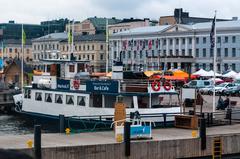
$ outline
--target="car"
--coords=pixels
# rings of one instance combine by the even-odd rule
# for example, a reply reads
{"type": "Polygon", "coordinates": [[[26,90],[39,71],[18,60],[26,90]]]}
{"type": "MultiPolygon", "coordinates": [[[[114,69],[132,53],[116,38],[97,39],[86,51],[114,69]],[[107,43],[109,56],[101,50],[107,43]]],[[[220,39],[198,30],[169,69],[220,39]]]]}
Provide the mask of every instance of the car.
{"type": "Polygon", "coordinates": [[[240,86],[239,85],[235,85],[237,86],[231,87],[225,91],[225,95],[238,96],[240,95],[240,86]]]}
{"type": "Polygon", "coordinates": [[[214,86],[212,85],[202,88],[199,89],[199,90],[201,94],[211,94],[213,91],[214,86]]]}
{"type": "Polygon", "coordinates": [[[185,88],[198,88],[196,89],[204,88],[208,86],[209,86],[213,85],[213,81],[209,80],[193,80],[183,86],[185,88]]]}
{"type": "Polygon", "coordinates": [[[215,87],[215,93],[220,95],[224,95],[227,90],[232,88],[236,85],[232,83],[223,83],[221,84],[220,84],[216,86],[215,87]]]}

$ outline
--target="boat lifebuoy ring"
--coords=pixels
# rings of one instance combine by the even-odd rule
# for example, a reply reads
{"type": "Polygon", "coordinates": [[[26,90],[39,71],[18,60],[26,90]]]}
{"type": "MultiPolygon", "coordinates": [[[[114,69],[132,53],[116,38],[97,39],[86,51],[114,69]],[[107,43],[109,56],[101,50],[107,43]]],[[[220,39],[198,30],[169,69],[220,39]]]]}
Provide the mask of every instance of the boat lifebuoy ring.
{"type": "Polygon", "coordinates": [[[161,87],[161,86],[160,82],[156,81],[155,81],[153,82],[152,82],[151,86],[154,91],[159,91],[161,87]]]}
{"type": "Polygon", "coordinates": [[[167,91],[169,91],[172,87],[171,83],[167,81],[164,83],[164,89],[167,91]]]}

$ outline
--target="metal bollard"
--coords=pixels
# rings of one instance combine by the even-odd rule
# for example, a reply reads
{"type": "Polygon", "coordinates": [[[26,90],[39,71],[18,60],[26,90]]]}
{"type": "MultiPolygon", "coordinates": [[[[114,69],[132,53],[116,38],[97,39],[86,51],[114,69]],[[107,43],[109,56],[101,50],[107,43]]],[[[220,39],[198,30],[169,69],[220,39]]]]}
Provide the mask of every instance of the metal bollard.
{"type": "Polygon", "coordinates": [[[131,123],[129,122],[125,122],[124,131],[124,136],[125,150],[125,156],[130,156],[130,129],[131,123]]]}
{"type": "Polygon", "coordinates": [[[229,123],[231,126],[232,120],[232,109],[228,108],[227,110],[226,119],[229,119],[229,123]]]}
{"type": "Polygon", "coordinates": [[[59,115],[59,129],[60,133],[65,133],[65,116],[63,115],[59,115]]]}
{"type": "Polygon", "coordinates": [[[35,159],[40,159],[42,158],[41,153],[41,125],[35,125],[34,128],[34,149],[35,159]]]}
{"type": "Polygon", "coordinates": [[[200,121],[200,128],[199,135],[201,139],[201,150],[205,150],[206,148],[206,120],[203,118],[201,118],[200,121]]]}
{"type": "Polygon", "coordinates": [[[166,123],[166,120],[167,114],[164,113],[163,115],[163,119],[164,123],[163,122],[165,129],[167,125],[166,123]]]}

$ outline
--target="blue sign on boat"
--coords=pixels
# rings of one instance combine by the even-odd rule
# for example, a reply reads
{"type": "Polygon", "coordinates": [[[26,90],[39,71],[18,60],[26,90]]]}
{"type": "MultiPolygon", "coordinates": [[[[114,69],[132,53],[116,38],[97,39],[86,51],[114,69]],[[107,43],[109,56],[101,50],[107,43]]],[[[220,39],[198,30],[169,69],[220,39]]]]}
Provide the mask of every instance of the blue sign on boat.
{"type": "Polygon", "coordinates": [[[149,126],[136,125],[132,125],[130,129],[130,137],[133,138],[150,138],[151,136],[151,127],[149,126]]]}
{"type": "Polygon", "coordinates": [[[118,81],[106,80],[103,81],[99,80],[96,80],[92,81],[87,81],[86,84],[86,90],[90,92],[98,92],[101,93],[99,92],[103,93],[101,92],[112,93],[118,93],[118,87],[119,89],[118,81]]]}
{"type": "Polygon", "coordinates": [[[58,79],[57,80],[57,89],[64,90],[70,90],[70,80],[58,79]]]}

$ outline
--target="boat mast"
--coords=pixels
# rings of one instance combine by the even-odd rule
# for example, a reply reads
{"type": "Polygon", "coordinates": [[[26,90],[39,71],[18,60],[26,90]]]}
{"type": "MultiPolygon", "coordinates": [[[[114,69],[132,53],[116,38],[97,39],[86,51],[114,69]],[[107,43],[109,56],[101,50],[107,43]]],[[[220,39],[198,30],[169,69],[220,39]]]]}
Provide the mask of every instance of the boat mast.
{"type": "Polygon", "coordinates": [[[108,41],[109,36],[108,38],[109,34],[108,29],[108,18],[106,18],[106,73],[108,73],[108,54],[109,54],[108,49],[109,43],[108,45],[109,39],[108,41]]]}

